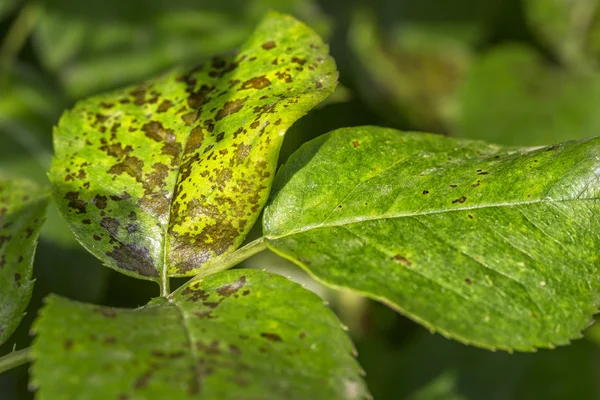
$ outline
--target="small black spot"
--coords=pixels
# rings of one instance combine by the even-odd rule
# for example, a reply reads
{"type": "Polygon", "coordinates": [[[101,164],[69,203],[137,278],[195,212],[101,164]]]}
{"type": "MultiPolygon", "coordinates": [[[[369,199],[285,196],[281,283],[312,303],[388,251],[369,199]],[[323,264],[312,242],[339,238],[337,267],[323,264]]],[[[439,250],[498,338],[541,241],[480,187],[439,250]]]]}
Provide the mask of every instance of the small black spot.
{"type": "Polygon", "coordinates": [[[260,336],[268,340],[275,342],[282,342],[283,340],[280,335],[279,335],[275,333],[266,333],[264,332],[260,334],[260,336]]]}
{"type": "Polygon", "coordinates": [[[423,190],[422,194],[425,195],[429,194],[430,192],[427,190],[423,190]]]}
{"type": "Polygon", "coordinates": [[[461,196],[461,197],[457,199],[452,201],[452,204],[459,203],[464,203],[467,199],[467,197],[465,196],[461,196]]]}
{"type": "Polygon", "coordinates": [[[466,284],[471,285],[472,283],[471,279],[470,278],[466,278],[465,281],[466,284]]]}

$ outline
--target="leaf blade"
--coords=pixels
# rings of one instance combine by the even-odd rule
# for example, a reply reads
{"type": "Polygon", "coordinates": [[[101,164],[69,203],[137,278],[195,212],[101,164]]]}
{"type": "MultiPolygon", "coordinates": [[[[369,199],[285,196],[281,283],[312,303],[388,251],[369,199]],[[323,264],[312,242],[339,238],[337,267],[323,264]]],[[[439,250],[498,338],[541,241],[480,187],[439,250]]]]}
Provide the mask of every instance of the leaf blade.
{"type": "Polygon", "coordinates": [[[34,348],[34,383],[40,385],[39,398],[65,398],[85,395],[89,399],[132,395],[150,399],[168,397],[176,399],[249,398],[359,398],[367,393],[359,377],[359,368],[352,356],[352,345],[332,312],[325,308],[317,296],[282,277],[252,270],[232,270],[212,275],[185,287],[170,297],[169,301],[158,299],[156,304],[137,310],[114,309],[73,302],[52,296],[34,328],[39,333],[34,348]],[[93,380],[86,379],[83,369],[95,376],[93,380]],[[61,363],[62,369],[53,368],[57,362],[61,363]],[[77,324],[83,317],[87,324],[77,324]]]}
{"type": "Polygon", "coordinates": [[[48,194],[29,182],[25,181],[10,180],[0,176],[0,340],[0,344],[4,344],[20,323],[31,297],[34,282],[32,279],[33,261],[38,236],[43,223],[48,202],[48,194]]]}
{"type": "Polygon", "coordinates": [[[337,77],[333,60],[327,55],[327,47],[313,31],[291,17],[273,13],[266,17],[237,56],[213,59],[211,64],[163,76],[140,86],[99,96],[80,103],[62,117],[55,134],[55,155],[50,175],[59,208],[84,246],[111,267],[136,277],[164,282],[168,276],[188,276],[196,274],[208,259],[227,254],[239,246],[252,226],[267,199],[283,135],[290,125],[333,91],[337,77]]]}
{"type": "Polygon", "coordinates": [[[526,350],[563,344],[580,335],[597,309],[600,294],[597,282],[598,259],[592,250],[598,244],[600,227],[593,216],[599,206],[595,170],[598,138],[536,150],[511,148],[420,134],[413,134],[371,127],[335,131],[302,148],[278,176],[264,220],[266,243],[273,250],[300,265],[318,279],[331,286],[354,290],[388,304],[419,322],[448,336],[483,347],[526,350]]]}

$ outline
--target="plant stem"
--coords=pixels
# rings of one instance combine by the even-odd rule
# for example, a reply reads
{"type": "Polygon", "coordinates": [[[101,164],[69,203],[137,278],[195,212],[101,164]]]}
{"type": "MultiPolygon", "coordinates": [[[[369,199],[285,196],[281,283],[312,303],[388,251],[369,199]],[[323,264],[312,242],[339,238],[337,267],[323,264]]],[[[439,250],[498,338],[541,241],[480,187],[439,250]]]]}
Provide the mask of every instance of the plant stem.
{"type": "Polygon", "coordinates": [[[32,348],[27,348],[12,352],[0,358],[0,373],[7,371],[29,362],[32,361],[30,350],[32,348]]]}
{"type": "MultiPolygon", "coordinates": [[[[233,252],[221,259],[217,259],[216,261],[210,261],[203,265],[200,273],[192,278],[188,283],[195,281],[209,275],[229,269],[238,264],[242,261],[266,249],[266,246],[264,242],[264,236],[249,243],[245,246],[233,252]]],[[[181,288],[173,292],[171,295],[173,295],[181,290],[181,288]]],[[[187,284],[182,286],[183,289],[187,284]]]]}

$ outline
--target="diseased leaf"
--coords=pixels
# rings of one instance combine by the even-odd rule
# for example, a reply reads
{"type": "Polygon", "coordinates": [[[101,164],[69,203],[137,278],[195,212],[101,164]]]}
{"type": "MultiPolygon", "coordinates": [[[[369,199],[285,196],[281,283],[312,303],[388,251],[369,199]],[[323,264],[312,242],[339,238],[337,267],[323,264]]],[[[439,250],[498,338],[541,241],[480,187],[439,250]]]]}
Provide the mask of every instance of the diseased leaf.
{"type": "Polygon", "coordinates": [[[79,103],[62,117],[55,132],[55,155],[50,175],[59,209],[69,221],[82,244],[111,267],[133,276],[165,282],[168,276],[187,276],[196,274],[207,260],[230,252],[239,246],[257,218],[268,196],[283,136],[289,126],[334,90],[337,76],[334,61],[327,55],[327,47],[314,32],[292,18],[273,13],[266,18],[236,56],[214,59],[209,63],[184,72],[168,74],[138,86],[96,97],[79,103]]]}
{"type": "Polygon", "coordinates": [[[282,256],[292,259],[321,281],[331,286],[355,290],[391,306],[431,329],[464,342],[490,348],[527,350],[564,344],[578,337],[600,305],[599,262],[597,249],[600,245],[599,193],[600,139],[583,140],[537,149],[508,148],[471,141],[371,127],[338,130],[310,142],[299,150],[278,174],[269,206],[265,209],[264,226],[267,245],[282,256]]]}
{"type": "Polygon", "coordinates": [[[167,299],[160,298],[137,310],[116,309],[74,302],[55,296],[50,296],[34,329],[38,336],[34,345],[33,384],[39,387],[38,398],[55,400],[76,398],[97,399],[120,398],[157,399],[325,399],[361,399],[369,396],[360,376],[360,368],[353,357],[353,347],[334,314],[324,306],[319,297],[283,277],[254,270],[232,270],[208,276],[185,286],[167,299]]]}
{"type": "Polygon", "coordinates": [[[39,232],[44,221],[48,200],[48,193],[42,191],[33,184],[22,180],[10,180],[0,176],[0,344],[4,343],[19,325],[31,297],[33,288],[32,271],[33,259],[39,232]]]}

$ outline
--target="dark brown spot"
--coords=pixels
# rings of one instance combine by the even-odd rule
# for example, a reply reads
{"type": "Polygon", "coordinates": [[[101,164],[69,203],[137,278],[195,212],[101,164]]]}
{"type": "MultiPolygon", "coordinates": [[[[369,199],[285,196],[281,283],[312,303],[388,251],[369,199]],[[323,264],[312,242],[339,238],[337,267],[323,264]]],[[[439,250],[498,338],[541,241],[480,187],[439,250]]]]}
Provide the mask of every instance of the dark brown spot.
{"type": "Polygon", "coordinates": [[[99,195],[96,195],[92,202],[98,209],[105,209],[107,205],[107,197],[99,195]]]}
{"type": "Polygon", "coordinates": [[[275,41],[274,41],[271,40],[264,43],[263,43],[261,47],[266,50],[270,50],[277,46],[276,45],[275,41]]]}
{"type": "Polygon", "coordinates": [[[160,113],[166,112],[167,110],[173,106],[173,104],[172,102],[168,100],[164,100],[159,106],[157,109],[157,112],[160,113]]]}
{"type": "Polygon", "coordinates": [[[86,207],[87,203],[84,201],[79,199],[79,193],[77,192],[67,192],[65,196],[65,200],[69,200],[68,207],[77,211],[77,214],[84,214],[87,212],[86,207]]]}
{"type": "Polygon", "coordinates": [[[144,276],[157,277],[158,273],[153,264],[153,261],[150,257],[148,249],[144,247],[138,247],[134,244],[126,244],[120,243],[118,246],[114,247],[112,251],[104,253],[108,256],[112,258],[116,261],[118,267],[127,270],[132,271],[144,276]]]}
{"type": "Polygon", "coordinates": [[[110,217],[104,217],[100,222],[100,226],[101,226],[107,230],[112,236],[116,236],[118,229],[120,225],[119,221],[114,218],[110,217]]]}
{"type": "Polygon", "coordinates": [[[223,108],[218,111],[214,119],[218,121],[227,116],[238,112],[242,109],[247,98],[243,98],[245,99],[241,99],[229,101],[224,104],[223,108]]]}
{"type": "Polygon", "coordinates": [[[305,61],[307,60],[296,57],[292,57],[291,62],[296,63],[300,65],[303,65],[307,62],[305,61]]]}
{"type": "Polygon", "coordinates": [[[228,297],[235,293],[239,290],[245,285],[246,281],[246,277],[242,276],[239,280],[232,284],[225,285],[217,289],[217,293],[222,296],[227,297],[228,297]]]}
{"type": "Polygon", "coordinates": [[[422,194],[425,195],[429,194],[430,192],[427,190],[423,190],[422,194]]]}
{"type": "Polygon", "coordinates": [[[199,148],[200,148],[202,144],[204,139],[204,135],[202,127],[196,125],[191,131],[186,144],[185,151],[186,155],[190,154],[194,152],[199,148]]]}
{"type": "Polygon", "coordinates": [[[391,259],[395,262],[401,264],[406,267],[408,267],[412,265],[412,263],[410,260],[403,256],[399,254],[397,254],[391,259]]]}
{"type": "Polygon", "coordinates": [[[471,285],[472,283],[471,279],[470,278],[466,278],[465,281],[466,284],[471,285]]]}
{"type": "Polygon", "coordinates": [[[271,85],[271,82],[267,79],[265,75],[255,77],[248,80],[243,83],[239,90],[257,89],[258,90],[265,88],[271,85]]]}
{"type": "Polygon", "coordinates": [[[355,148],[359,147],[360,146],[360,142],[356,140],[352,142],[352,146],[355,148]]]}
{"type": "Polygon", "coordinates": [[[459,203],[464,203],[467,199],[467,197],[465,196],[461,196],[461,197],[457,199],[452,201],[452,204],[459,203]]]}
{"type": "Polygon", "coordinates": [[[73,340],[69,339],[66,339],[63,344],[63,348],[68,351],[69,350],[72,348],[73,344],[73,340]]]}
{"type": "Polygon", "coordinates": [[[268,340],[275,342],[282,342],[283,340],[280,335],[279,335],[275,333],[266,333],[264,332],[260,334],[260,336],[268,340]]]}

